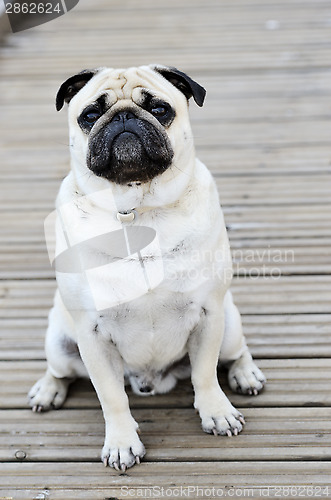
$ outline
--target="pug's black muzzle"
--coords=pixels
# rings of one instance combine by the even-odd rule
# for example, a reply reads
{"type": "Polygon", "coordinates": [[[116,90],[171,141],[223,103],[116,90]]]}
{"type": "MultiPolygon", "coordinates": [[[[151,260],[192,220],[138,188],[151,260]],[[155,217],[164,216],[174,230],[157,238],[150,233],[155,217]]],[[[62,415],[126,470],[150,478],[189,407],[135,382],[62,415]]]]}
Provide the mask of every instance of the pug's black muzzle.
{"type": "Polygon", "coordinates": [[[119,112],[107,123],[103,124],[100,128],[90,135],[87,159],[87,166],[96,175],[120,184],[125,184],[135,181],[145,182],[164,172],[171,164],[173,157],[173,151],[167,135],[161,125],[154,124],[128,110],[119,112]]]}

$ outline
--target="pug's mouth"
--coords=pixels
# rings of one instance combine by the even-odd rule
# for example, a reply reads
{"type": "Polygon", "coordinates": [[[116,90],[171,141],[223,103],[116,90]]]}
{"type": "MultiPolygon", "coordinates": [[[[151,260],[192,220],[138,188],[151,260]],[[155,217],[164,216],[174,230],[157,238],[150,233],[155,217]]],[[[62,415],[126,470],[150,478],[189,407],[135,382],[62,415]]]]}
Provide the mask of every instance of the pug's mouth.
{"type": "Polygon", "coordinates": [[[131,112],[124,111],[117,114],[95,133],[90,135],[87,162],[88,168],[96,175],[119,184],[128,184],[134,182],[148,182],[168,169],[172,162],[174,154],[167,134],[161,127],[157,127],[147,120],[138,117],[131,112]]]}

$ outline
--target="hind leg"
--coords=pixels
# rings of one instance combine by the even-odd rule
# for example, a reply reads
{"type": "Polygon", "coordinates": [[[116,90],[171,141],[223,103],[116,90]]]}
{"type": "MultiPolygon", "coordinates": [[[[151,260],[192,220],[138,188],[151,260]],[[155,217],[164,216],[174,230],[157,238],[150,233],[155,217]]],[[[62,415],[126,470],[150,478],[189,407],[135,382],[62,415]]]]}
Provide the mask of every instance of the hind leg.
{"type": "Polygon", "coordinates": [[[263,389],[266,382],[266,378],[263,373],[254,362],[248,348],[237,360],[233,362],[229,369],[228,376],[229,385],[233,391],[243,394],[250,395],[257,395],[263,389]]]}
{"type": "Polygon", "coordinates": [[[223,342],[220,353],[220,361],[228,364],[229,368],[228,377],[229,385],[233,391],[249,395],[257,395],[263,388],[266,382],[266,378],[260,369],[256,366],[248,349],[242,329],[241,317],[238,310],[233,301],[231,293],[227,292],[224,302],[225,318],[225,333],[223,342]]]}
{"type": "Polygon", "coordinates": [[[46,374],[39,380],[34,385],[28,393],[29,403],[33,412],[37,412],[46,411],[52,409],[57,409],[62,406],[66,398],[71,379],[65,378],[60,379],[53,376],[49,370],[47,370],[46,374]]]}
{"type": "Polygon", "coordinates": [[[30,405],[33,411],[41,412],[54,408],[60,408],[65,401],[70,383],[79,376],[88,376],[81,360],[77,346],[73,339],[74,335],[74,326],[71,318],[63,305],[57,291],[53,308],[49,316],[49,324],[46,336],[46,342],[45,346],[48,365],[46,373],[30,390],[28,396],[30,405]]]}

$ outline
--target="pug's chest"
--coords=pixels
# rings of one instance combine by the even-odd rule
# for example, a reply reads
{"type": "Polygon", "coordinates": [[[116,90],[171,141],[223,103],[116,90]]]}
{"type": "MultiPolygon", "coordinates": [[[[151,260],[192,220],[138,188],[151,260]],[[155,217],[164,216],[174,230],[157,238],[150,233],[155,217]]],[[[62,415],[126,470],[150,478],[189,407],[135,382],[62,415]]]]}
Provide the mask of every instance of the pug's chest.
{"type": "Polygon", "coordinates": [[[203,313],[200,302],[190,295],[166,290],[163,286],[158,288],[131,302],[117,306],[100,315],[99,320],[99,327],[102,333],[115,344],[127,366],[133,369],[143,369],[147,366],[156,370],[161,370],[183,356],[187,351],[187,344],[190,334],[199,322],[203,313]]]}

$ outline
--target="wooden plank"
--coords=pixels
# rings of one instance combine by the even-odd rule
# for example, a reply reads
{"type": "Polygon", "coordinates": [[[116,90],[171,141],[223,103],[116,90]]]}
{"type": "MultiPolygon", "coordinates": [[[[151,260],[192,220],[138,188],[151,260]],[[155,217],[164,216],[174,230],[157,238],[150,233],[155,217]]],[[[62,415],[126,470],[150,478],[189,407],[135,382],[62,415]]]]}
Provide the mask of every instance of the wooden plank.
{"type": "MultiPolygon", "coordinates": [[[[197,6],[188,10],[185,3],[177,4],[172,1],[165,7],[160,8],[142,1],[137,5],[131,5],[129,10],[121,8],[115,9],[116,17],[118,23],[113,30],[120,33],[122,29],[129,32],[145,25],[143,21],[150,26],[153,32],[156,28],[152,21],[164,15],[164,23],[156,26],[159,31],[167,30],[178,34],[178,27],[188,25],[196,33],[205,33],[207,29],[218,28],[247,29],[257,33],[262,32],[271,37],[275,34],[267,31],[265,24],[270,15],[276,17],[283,29],[289,29],[293,32],[299,26],[309,33],[308,27],[321,27],[326,29],[328,25],[323,22],[329,11],[329,5],[318,3],[318,8],[311,4],[306,4],[305,8],[301,11],[295,6],[291,4],[284,9],[284,5],[271,5],[266,8],[260,3],[242,8],[241,16],[238,16],[238,5],[232,6],[217,5],[212,1],[204,8],[197,6]],[[136,19],[141,19],[143,25],[135,23],[136,19]]],[[[89,26],[86,12],[76,8],[75,13],[75,22],[73,26],[70,17],[61,23],[61,31],[68,37],[69,26],[72,25],[72,31],[80,31],[89,26]]],[[[109,11],[105,5],[105,9],[92,10],[92,15],[95,22],[100,24],[100,29],[107,29],[105,12],[109,11]]],[[[42,26],[38,33],[44,40],[46,32],[53,31],[47,26],[42,26]]],[[[272,47],[265,45],[264,50],[271,51],[272,47]]],[[[160,44],[160,49],[164,48],[164,44],[160,44]]],[[[172,47],[176,40],[168,46],[172,47]]],[[[154,46],[159,47],[156,42],[154,46]]],[[[93,35],[92,40],[96,40],[93,35]]]]}
{"type": "MultiPolygon", "coordinates": [[[[216,49],[221,53],[228,52],[235,52],[241,50],[260,50],[265,53],[265,47],[261,47],[261,36],[263,32],[266,38],[273,42],[273,46],[268,48],[268,52],[287,50],[290,45],[292,49],[301,50],[316,48],[324,48],[327,31],[327,26],[317,25],[311,25],[309,32],[303,27],[299,26],[294,30],[285,25],[279,26],[280,30],[268,30],[268,18],[258,29],[254,30],[249,26],[239,25],[225,26],[220,30],[214,23],[209,25],[209,35],[205,43],[205,48],[216,49]]],[[[147,45],[152,46],[155,39],[155,30],[151,29],[147,32],[142,33],[142,27],[137,22],[127,34],[127,43],[132,45],[135,41],[134,52],[143,51],[147,45]]],[[[168,44],[170,51],[180,46],[182,50],[190,49],[200,52],[196,39],[174,37],[169,44],[169,34],[174,31],[168,28],[159,30],[157,42],[159,46],[168,44]]],[[[50,31],[47,35],[46,45],[49,53],[66,55],[66,38],[60,39],[56,37],[56,32],[50,31]]],[[[104,24],[100,22],[100,29],[105,44],[114,43],[121,35],[116,27],[112,30],[106,29],[104,24]]],[[[20,54],[36,55],[40,42],[40,37],[29,39],[30,43],[25,46],[20,47],[20,54]]],[[[71,34],[72,42],[70,55],[80,55],[80,49],[79,42],[82,31],[73,29],[71,34]]],[[[87,49],[88,56],[97,45],[93,36],[89,36],[90,45],[87,49]]],[[[204,35],[204,27],[195,26],[195,34],[198,39],[204,35]]],[[[216,16],[222,13],[211,6],[211,11],[214,10],[216,16]]],[[[134,13],[141,19],[141,8],[134,13]]],[[[121,21],[125,22],[123,15],[121,21]]],[[[104,51],[103,47],[99,48],[104,51]]]]}
{"type": "Polygon", "coordinates": [[[331,316],[322,314],[314,315],[307,314],[307,315],[298,314],[294,315],[271,315],[259,316],[249,315],[243,316],[243,324],[246,337],[251,351],[255,357],[273,357],[282,358],[301,357],[331,357],[331,316]]]}
{"type": "MultiPolygon", "coordinates": [[[[278,47],[264,52],[256,48],[239,50],[233,58],[233,53],[226,51],[220,54],[219,49],[212,47],[205,53],[203,58],[197,58],[192,47],[179,52],[175,46],[170,56],[169,47],[156,46],[150,48],[148,54],[149,60],[153,61],[157,60],[162,61],[164,65],[182,67],[184,59],[187,73],[194,74],[198,69],[202,72],[209,72],[218,56],[224,72],[233,73],[245,71],[264,71],[268,69],[288,71],[290,68],[299,71],[309,68],[314,69],[326,68],[330,59],[331,51],[329,47],[322,46],[318,51],[308,46],[303,57],[301,51],[296,49],[280,51],[278,47]]],[[[97,53],[93,47],[85,49],[85,56],[80,52],[77,56],[68,54],[62,55],[57,52],[51,58],[40,54],[17,55],[14,60],[10,57],[2,60],[3,75],[14,79],[23,73],[29,77],[33,76],[41,79],[46,74],[53,77],[64,75],[71,75],[73,71],[72,57],[76,58],[74,68],[78,71],[85,67],[101,67],[110,54],[107,46],[99,47],[97,53]]],[[[114,67],[127,67],[145,64],[147,55],[125,49],[118,45],[118,50],[112,54],[112,62],[114,67]]],[[[104,17],[94,21],[100,23],[100,29],[109,29],[108,19],[104,17]]],[[[181,23],[188,23],[186,11],[182,16],[181,23]]],[[[221,29],[219,17],[216,16],[217,29],[221,29]]],[[[67,24],[68,30],[72,31],[72,24],[67,24]]],[[[125,16],[126,29],[130,29],[127,23],[127,16],[125,16]]],[[[196,23],[203,23],[202,19],[196,19],[196,23]]],[[[137,24],[137,18],[131,21],[137,24]]],[[[156,20],[151,18],[150,23],[156,20]]],[[[164,22],[168,21],[162,16],[164,22]]],[[[144,22],[148,22],[145,16],[144,22]]]]}
{"type": "MultiPolygon", "coordinates": [[[[146,462],[158,461],[175,462],[210,460],[221,461],[291,460],[308,460],[313,456],[317,459],[330,460],[331,438],[331,408],[280,408],[276,409],[257,408],[244,410],[246,422],[244,430],[239,437],[231,439],[207,435],[201,430],[199,418],[195,415],[193,409],[174,409],[164,410],[151,408],[142,410],[134,410],[133,415],[140,427],[142,439],[147,449],[146,462]]],[[[8,421],[8,411],[0,411],[0,461],[5,462],[17,462],[16,454],[18,450],[25,454],[24,462],[41,462],[45,461],[62,462],[68,461],[79,462],[99,462],[104,430],[104,421],[101,410],[83,410],[66,410],[46,413],[42,415],[32,413],[28,410],[12,410],[8,421]]]]}
{"type": "MultiPolygon", "coordinates": [[[[262,460],[268,461],[276,459],[298,460],[309,459],[313,456],[317,459],[330,460],[331,427],[330,422],[331,408],[285,408],[269,409],[263,408],[245,409],[246,426],[238,438],[230,439],[211,436],[202,432],[199,419],[191,409],[152,409],[134,410],[133,415],[140,427],[142,439],[147,449],[145,462],[158,461],[174,462],[191,461],[199,462],[204,459],[227,462],[235,460],[249,461],[262,460]]],[[[0,461],[5,462],[15,462],[18,449],[25,454],[24,462],[56,461],[61,462],[70,461],[99,462],[104,429],[104,421],[101,410],[66,410],[37,415],[27,410],[12,410],[10,422],[7,411],[0,412],[0,461]]]]}
{"type": "MultiPolygon", "coordinates": [[[[220,376],[221,384],[233,404],[245,408],[260,407],[274,407],[331,406],[330,385],[329,381],[331,374],[331,358],[323,359],[284,359],[258,360],[258,365],[265,373],[268,379],[267,389],[257,397],[240,396],[229,391],[225,375],[221,371],[220,376]]],[[[27,393],[36,380],[44,374],[46,363],[42,361],[9,361],[0,363],[0,370],[1,380],[6,380],[6,384],[2,384],[0,388],[0,407],[4,409],[17,408],[27,408],[27,393]]],[[[179,384],[177,389],[169,394],[146,398],[135,396],[129,391],[132,408],[148,408],[152,407],[167,408],[192,408],[193,395],[190,381],[184,381],[179,384]]],[[[78,381],[71,388],[70,395],[65,404],[65,408],[98,408],[99,404],[89,381],[78,381]]]]}
{"type": "Polygon", "coordinates": [[[154,485],[156,494],[160,493],[159,499],[166,494],[168,499],[178,496],[178,491],[190,492],[189,498],[210,498],[211,488],[220,489],[219,496],[250,495],[250,498],[260,498],[263,493],[270,498],[275,498],[284,493],[300,494],[300,498],[309,498],[312,492],[327,498],[330,490],[330,461],[320,462],[309,462],[309,468],[305,462],[259,462],[241,462],[239,471],[233,465],[220,462],[180,463],[144,463],[125,474],[119,474],[96,463],[75,464],[39,463],[3,464],[1,475],[1,487],[5,494],[9,494],[16,500],[27,499],[38,492],[46,497],[51,493],[51,498],[59,499],[78,498],[99,500],[111,497],[124,499],[129,490],[134,498],[152,496],[154,485]],[[14,490],[13,483],[19,474],[21,478],[20,483],[14,490]],[[288,489],[279,487],[287,485],[288,489]]]}

